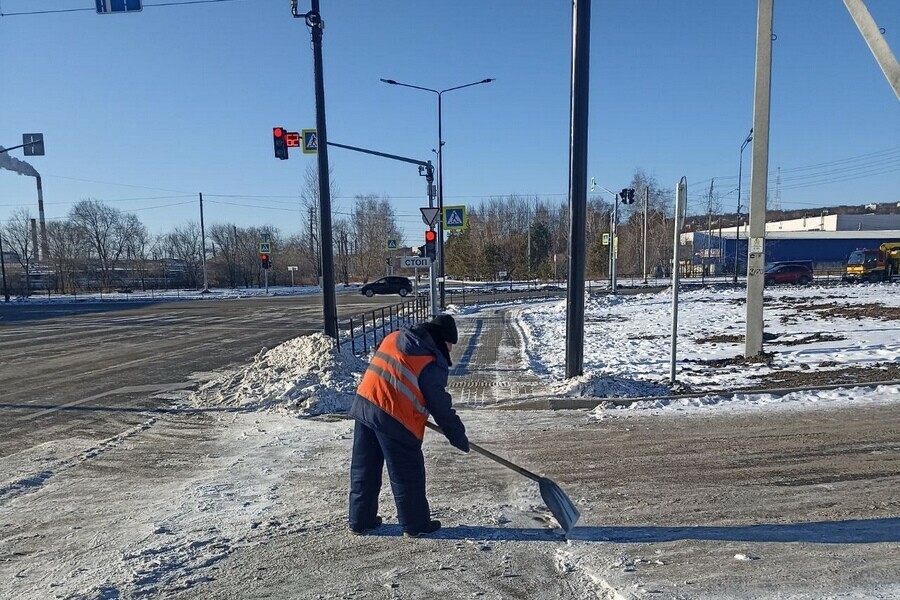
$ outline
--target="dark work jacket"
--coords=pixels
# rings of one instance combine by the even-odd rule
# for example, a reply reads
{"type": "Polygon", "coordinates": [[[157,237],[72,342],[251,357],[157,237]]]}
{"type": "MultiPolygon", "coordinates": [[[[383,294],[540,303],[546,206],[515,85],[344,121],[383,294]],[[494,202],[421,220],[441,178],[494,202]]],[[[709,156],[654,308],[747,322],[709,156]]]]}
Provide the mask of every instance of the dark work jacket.
{"type": "MultiPolygon", "coordinates": [[[[398,333],[397,346],[403,352],[418,356],[431,356],[435,358],[419,373],[418,384],[426,403],[426,407],[432,418],[454,445],[459,441],[466,439],[465,428],[452,406],[452,398],[446,390],[449,374],[449,366],[443,354],[437,347],[431,335],[421,327],[402,328],[398,333]]],[[[357,393],[349,413],[356,420],[402,443],[410,445],[421,445],[421,441],[399,421],[378,406],[357,393]]]]}

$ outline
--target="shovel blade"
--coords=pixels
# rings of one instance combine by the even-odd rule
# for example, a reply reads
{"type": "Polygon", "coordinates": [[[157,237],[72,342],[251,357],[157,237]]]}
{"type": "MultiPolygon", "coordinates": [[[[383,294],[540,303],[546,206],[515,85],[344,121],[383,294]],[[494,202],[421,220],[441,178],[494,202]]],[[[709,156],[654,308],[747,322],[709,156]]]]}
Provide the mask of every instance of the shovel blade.
{"type": "Polygon", "coordinates": [[[568,534],[575,526],[580,517],[580,513],[566,494],[556,483],[549,479],[541,477],[539,481],[540,493],[545,504],[548,508],[563,530],[568,534]]]}

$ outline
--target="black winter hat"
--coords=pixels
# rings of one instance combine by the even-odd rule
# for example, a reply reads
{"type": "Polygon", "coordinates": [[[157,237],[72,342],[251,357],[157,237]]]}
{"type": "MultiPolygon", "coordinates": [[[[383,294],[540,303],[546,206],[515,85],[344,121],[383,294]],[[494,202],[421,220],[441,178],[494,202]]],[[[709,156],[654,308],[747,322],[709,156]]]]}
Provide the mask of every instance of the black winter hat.
{"type": "Polygon", "coordinates": [[[446,342],[457,344],[458,340],[458,333],[455,321],[451,315],[442,314],[435,317],[427,324],[427,329],[434,335],[436,335],[446,342]]]}

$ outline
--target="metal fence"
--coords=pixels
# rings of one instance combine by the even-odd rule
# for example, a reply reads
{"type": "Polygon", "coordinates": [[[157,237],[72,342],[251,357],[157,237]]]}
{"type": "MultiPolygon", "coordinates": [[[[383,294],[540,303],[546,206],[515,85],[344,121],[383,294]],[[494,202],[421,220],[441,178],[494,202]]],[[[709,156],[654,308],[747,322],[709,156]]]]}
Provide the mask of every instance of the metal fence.
{"type": "Polygon", "coordinates": [[[353,354],[367,354],[369,347],[376,348],[379,342],[390,333],[404,326],[420,323],[428,319],[429,315],[429,303],[426,297],[418,297],[407,301],[355,315],[343,320],[338,318],[338,346],[349,341],[353,354]],[[346,332],[346,336],[342,343],[340,332],[346,332]]]}
{"type": "MultiPolygon", "coordinates": [[[[389,334],[405,326],[413,326],[431,319],[429,296],[421,295],[413,299],[383,307],[345,318],[338,318],[338,346],[349,343],[353,354],[367,354],[370,348],[374,349],[389,334]]],[[[529,300],[557,298],[565,294],[565,290],[556,287],[531,290],[504,290],[490,293],[456,290],[447,290],[447,303],[461,306],[470,306],[476,304],[501,303],[522,300],[529,300]]]]}

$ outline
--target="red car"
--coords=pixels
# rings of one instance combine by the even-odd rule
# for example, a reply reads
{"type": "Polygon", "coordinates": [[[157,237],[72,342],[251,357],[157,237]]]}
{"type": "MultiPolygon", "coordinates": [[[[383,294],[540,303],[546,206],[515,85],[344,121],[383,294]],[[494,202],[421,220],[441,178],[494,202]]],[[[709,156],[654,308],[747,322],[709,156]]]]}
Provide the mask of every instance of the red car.
{"type": "Polygon", "coordinates": [[[764,280],[766,285],[770,285],[784,283],[806,285],[813,281],[813,271],[808,267],[803,265],[793,264],[786,264],[784,265],[773,265],[766,270],[764,280]]]}

